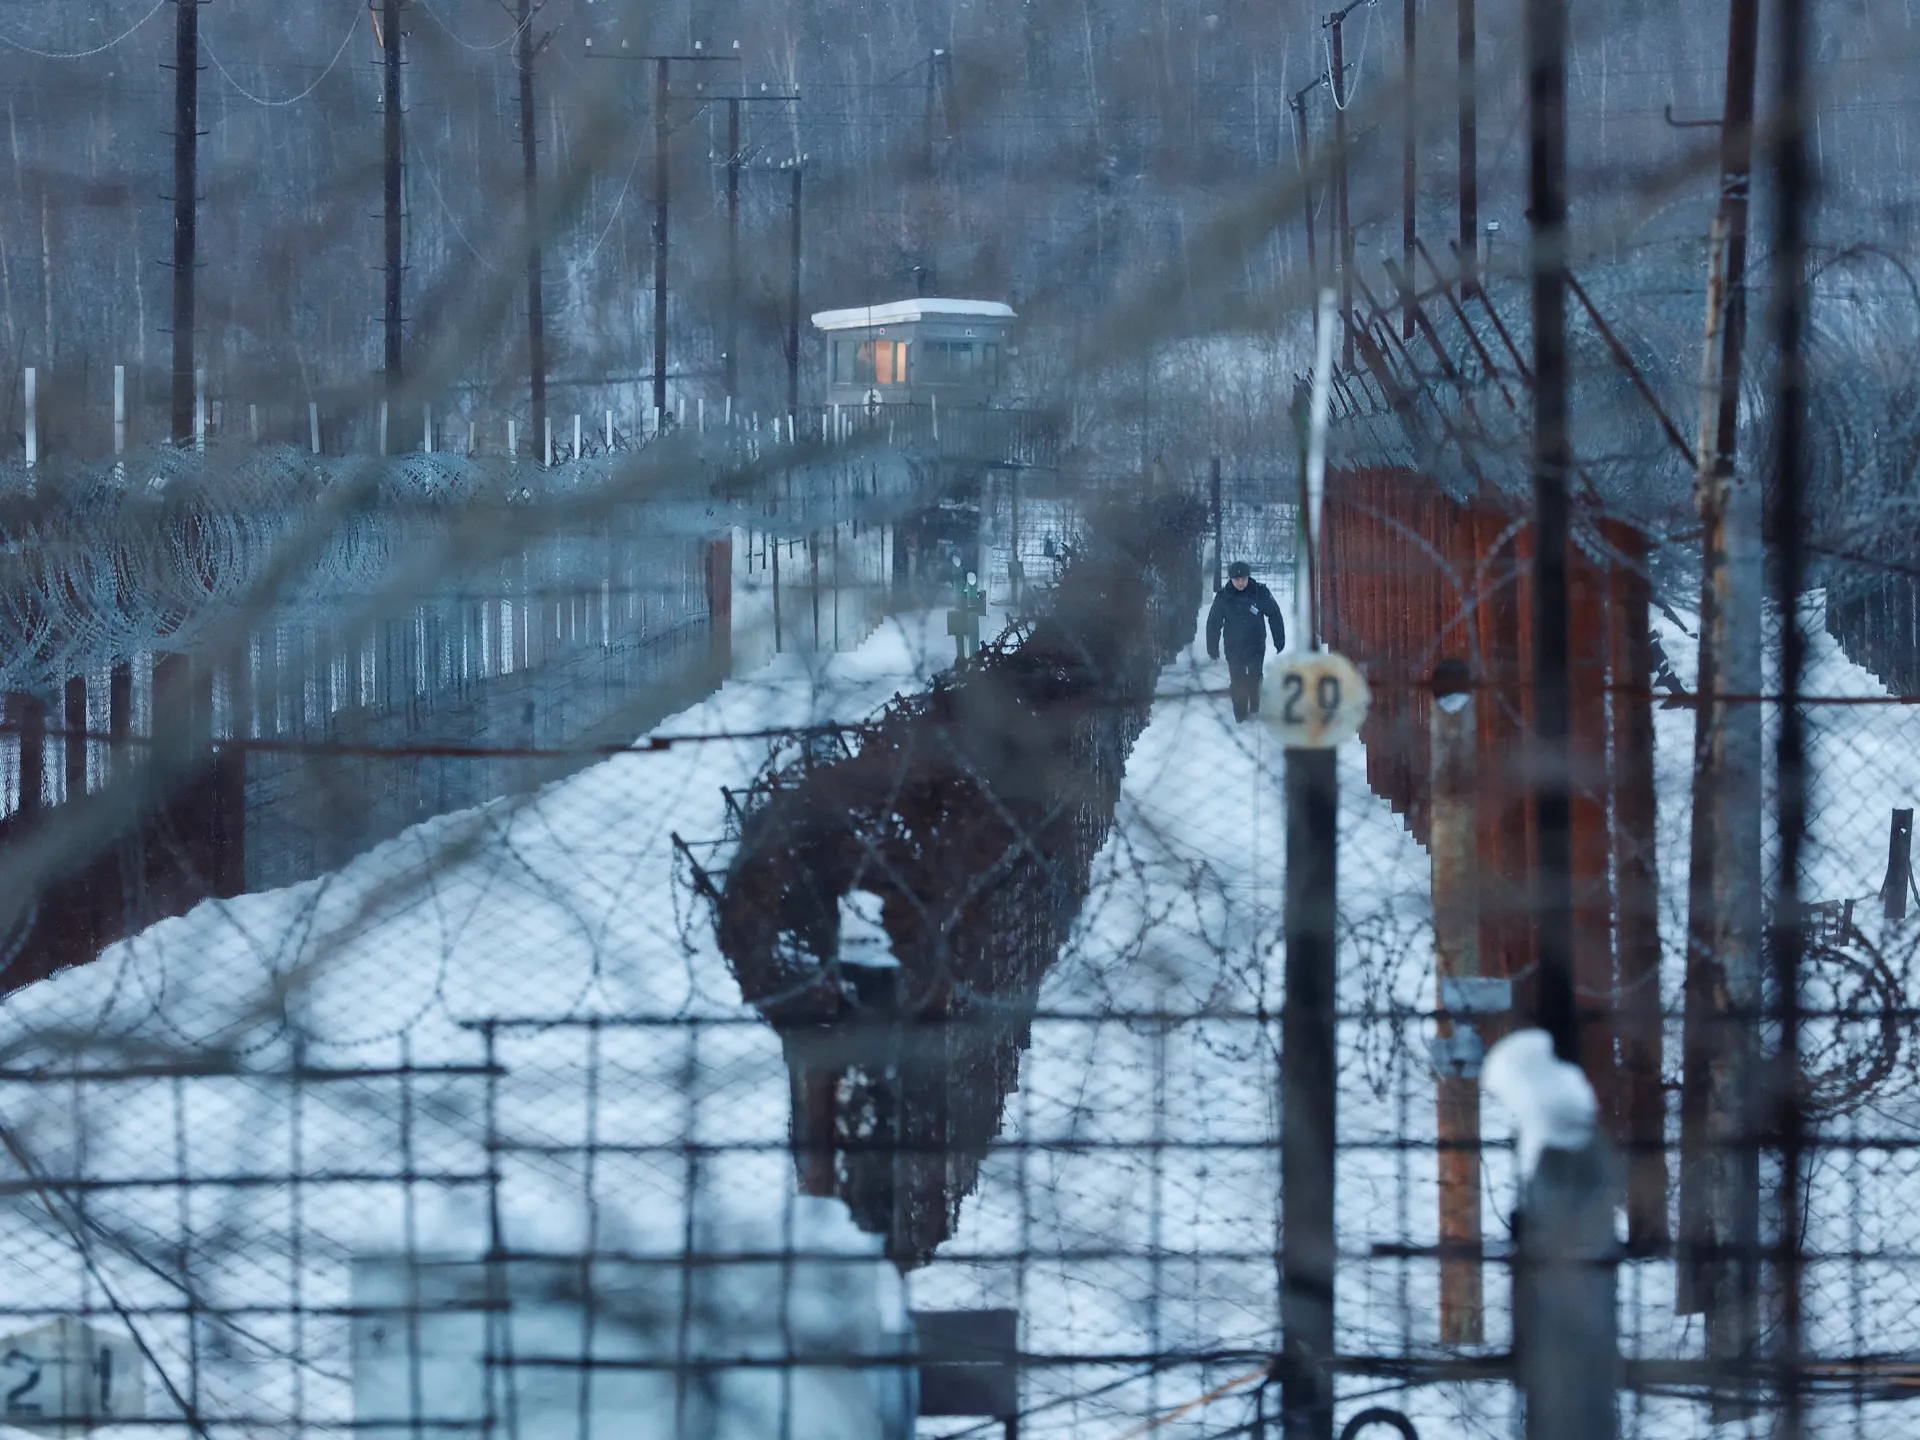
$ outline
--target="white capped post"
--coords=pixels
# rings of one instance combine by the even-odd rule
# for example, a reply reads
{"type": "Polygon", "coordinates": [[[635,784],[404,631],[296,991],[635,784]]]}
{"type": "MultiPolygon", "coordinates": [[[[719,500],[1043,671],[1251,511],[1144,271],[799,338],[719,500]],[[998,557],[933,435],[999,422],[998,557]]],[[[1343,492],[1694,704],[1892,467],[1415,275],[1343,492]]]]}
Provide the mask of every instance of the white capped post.
{"type": "Polygon", "coordinates": [[[208,411],[206,393],[206,369],[200,368],[195,370],[195,393],[194,440],[196,452],[204,452],[207,434],[208,411]]]}
{"type": "Polygon", "coordinates": [[[614,430],[613,411],[610,407],[605,410],[605,445],[609,454],[613,452],[614,442],[614,430]]]}
{"type": "Polygon", "coordinates": [[[126,366],[116,365],[114,371],[113,419],[114,423],[114,455],[119,456],[125,454],[127,437],[126,379],[126,366]]]}
{"type": "Polygon", "coordinates": [[[423,446],[425,453],[430,454],[434,453],[434,438],[432,408],[430,404],[424,404],[423,409],[423,446]]]}
{"type": "Polygon", "coordinates": [[[467,455],[472,458],[477,452],[477,422],[470,421],[467,451],[467,455]]]}
{"type": "Polygon", "coordinates": [[[549,414],[545,419],[544,430],[544,465],[550,469],[553,464],[553,441],[552,418],[549,414]]]}
{"type": "Polygon", "coordinates": [[[37,465],[39,449],[37,427],[37,371],[35,367],[26,367],[24,375],[25,421],[25,462],[29,469],[37,465]]]}
{"type": "Polygon", "coordinates": [[[583,440],[582,416],[577,413],[573,418],[573,457],[576,461],[581,457],[583,440]]]}
{"type": "Polygon", "coordinates": [[[730,394],[725,397],[724,414],[724,421],[727,426],[731,428],[733,417],[733,396],[730,394]]]}
{"type": "Polygon", "coordinates": [[[1310,395],[1308,444],[1296,524],[1295,586],[1296,619],[1304,650],[1318,651],[1321,639],[1320,552],[1334,323],[1338,298],[1334,289],[1322,289],[1316,319],[1315,358],[1310,395]]]}
{"type": "Polygon", "coordinates": [[[309,401],[309,425],[311,454],[318,456],[321,452],[321,436],[317,402],[309,401]]]}
{"type": "Polygon", "coordinates": [[[517,461],[517,424],[516,420],[508,419],[507,424],[507,453],[510,458],[517,461]]]}
{"type": "Polygon", "coordinates": [[[258,410],[257,402],[248,404],[248,412],[250,443],[258,446],[260,438],[258,410]]]}
{"type": "Polygon", "coordinates": [[[378,453],[383,456],[389,453],[389,429],[390,409],[389,402],[384,399],[380,403],[378,415],[378,453]]]}

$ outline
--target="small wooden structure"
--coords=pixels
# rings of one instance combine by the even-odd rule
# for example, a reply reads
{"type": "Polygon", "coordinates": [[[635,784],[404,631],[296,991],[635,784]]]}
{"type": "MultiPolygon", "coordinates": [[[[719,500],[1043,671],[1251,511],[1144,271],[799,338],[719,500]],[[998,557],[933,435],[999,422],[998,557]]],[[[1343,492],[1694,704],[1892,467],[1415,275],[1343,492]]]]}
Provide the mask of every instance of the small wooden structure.
{"type": "Polygon", "coordinates": [[[814,313],[811,323],[829,337],[828,405],[861,407],[900,404],[979,406],[990,404],[1003,384],[1007,354],[1006,337],[1016,312],[1001,302],[940,298],[921,298],[814,313]]]}

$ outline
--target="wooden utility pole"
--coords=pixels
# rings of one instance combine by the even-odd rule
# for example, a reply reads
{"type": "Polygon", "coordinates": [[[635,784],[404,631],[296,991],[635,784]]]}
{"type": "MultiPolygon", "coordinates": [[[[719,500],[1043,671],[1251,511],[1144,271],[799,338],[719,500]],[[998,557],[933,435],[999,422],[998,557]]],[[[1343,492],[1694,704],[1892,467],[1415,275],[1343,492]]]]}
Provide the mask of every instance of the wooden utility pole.
{"type": "Polygon", "coordinates": [[[1289,102],[1297,121],[1295,134],[1296,152],[1302,188],[1302,204],[1309,275],[1317,296],[1319,286],[1316,231],[1314,213],[1314,192],[1316,188],[1312,180],[1312,163],[1308,115],[1306,102],[1312,93],[1327,83],[1324,74],[1292,95],[1289,102]]]}
{"type": "Polygon", "coordinates": [[[664,425],[667,401],[669,210],[670,161],[669,150],[670,57],[660,56],[655,59],[654,99],[655,191],[654,246],[654,355],[652,397],[658,425],[664,425]]]}
{"type": "Polygon", "coordinates": [[[1403,0],[1403,156],[1402,279],[1403,339],[1411,340],[1416,332],[1414,316],[1417,182],[1417,23],[1416,0],[1403,0]]]}
{"type": "Polygon", "coordinates": [[[1773,348],[1777,359],[1774,442],[1777,459],[1771,519],[1778,563],[1776,602],[1785,621],[1780,663],[1781,706],[1776,758],[1780,881],[1772,912],[1773,990],[1779,1010],[1771,1129],[1778,1145],[1780,1233],[1773,1266],[1776,1322],[1771,1338],[1776,1384],[1779,1440],[1800,1440],[1804,1432],[1802,1201],[1806,1122],[1801,1093],[1801,965],[1805,942],[1799,883],[1807,820],[1804,719],[1798,701],[1807,647],[1798,617],[1805,558],[1803,485],[1809,468],[1806,451],[1807,207],[1815,187],[1805,139],[1811,107],[1807,72],[1813,43],[1807,0],[1784,0],[1776,6],[1777,108],[1769,145],[1775,221],[1772,246],[1773,348]]]}
{"type": "Polygon", "coordinates": [[[528,248],[527,259],[528,351],[532,413],[532,435],[537,439],[545,432],[547,421],[547,366],[542,289],[542,218],[539,207],[536,111],[534,89],[533,63],[537,50],[532,34],[533,0],[518,0],[517,15],[518,28],[516,54],[519,83],[519,110],[522,142],[524,211],[528,248]]]}
{"type": "Polygon", "coordinates": [[[1534,354],[1534,566],[1532,646],[1535,677],[1533,762],[1537,849],[1534,907],[1538,950],[1537,1023],[1552,1036],[1557,1057],[1577,1065],[1580,1057],[1572,966],[1572,850],[1569,771],[1570,686],[1568,565],[1570,448],[1568,430],[1570,388],[1566,348],[1565,281],[1568,211],[1566,185],[1566,0],[1527,0],[1527,33],[1530,141],[1531,277],[1534,354]]]}
{"type": "MultiPolygon", "coordinates": [[[[1719,200],[1712,232],[1696,495],[1702,526],[1701,640],[1698,663],[1682,1106],[1680,1309],[1706,1313],[1708,1356],[1729,1365],[1753,1358],[1759,1323],[1759,1107],[1756,1064],[1760,1000],[1762,743],[1759,704],[1725,695],[1757,696],[1761,683],[1761,604],[1760,493],[1756,478],[1736,473],[1741,377],[1746,318],[1745,287],[1759,0],[1731,0],[1719,200]]],[[[1722,1419],[1742,1409],[1722,1406],[1722,1419]]]]}
{"type": "Polygon", "coordinates": [[[728,291],[726,301],[726,332],[723,362],[725,394],[730,398],[738,395],[739,296],[741,279],[739,241],[741,168],[742,164],[741,99],[731,96],[728,101],[726,202],[727,210],[727,261],[728,291]]]}
{"type": "Polygon", "coordinates": [[[1349,185],[1350,160],[1346,113],[1348,100],[1345,79],[1343,27],[1349,13],[1368,0],[1354,0],[1353,4],[1333,13],[1323,25],[1331,29],[1331,82],[1334,107],[1334,147],[1335,151],[1334,196],[1335,254],[1341,282],[1342,350],[1342,369],[1351,372],[1354,361],[1354,341],[1352,319],[1353,271],[1353,240],[1351,224],[1349,185]]]}
{"type": "Polygon", "coordinates": [[[1602,522],[1602,534],[1619,555],[1609,570],[1608,628],[1613,694],[1610,719],[1613,778],[1613,868],[1617,902],[1617,1022],[1621,1084],[1619,1120],[1626,1147],[1628,1247],[1636,1255],[1664,1253],[1669,1245],[1663,1026],[1660,986],[1659,897],[1655,847],[1657,813],[1653,767],[1654,735],[1651,698],[1643,692],[1654,672],[1649,617],[1651,589],[1645,570],[1649,545],[1644,534],[1620,521],[1602,522]]]}
{"type": "MultiPolygon", "coordinates": [[[[694,54],[593,54],[589,58],[648,61],[654,65],[653,110],[654,152],[654,294],[652,404],[659,424],[664,425],[667,414],[668,343],[668,294],[671,107],[670,64],[675,63],[735,63],[739,56],[700,53],[697,46],[694,54]]],[[[737,265],[737,201],[738,99],[730,101],[729,220],[730,264],[737,265]]],[[[726,360],[731,395],[733,348],[730,339],[726,360]]],[[[736,301],[729,295],[729,325],[736,301]]]]}
{"type": "Polygon", "coordinates": [[[802,263],[803,187],[804,156],[797,156],[791,166],[790,227],[790,274],[788,304],[787,366],[788,370],[788,412],[790,417],[796,417],[799,406],[799,373],[802,263]]]}
{"type": "Polygon", "coordinates": [[[925,107],[923,126],[924,169],[931,176],[936,170],[946,142],[952,135],[951,95],[952,56],[945,48],[933,48],[928,55],[925,107]]]}
{"type": "Polygon", "coordinates": [[[172,356],[170,436],[175,444],[186,445],[194,440],[195,360],[195,291],[197,256],[197,174],[199,42],[198,37],[198,9],[203,0],[176,0],[175,63],[173,279],[172,296],[172,356]]]}
{"type": "Polygon", "coordinates": [[[396,399],[402,375],[403,351],[403,194],[402,37],[400,22],[401,0],[384,0],[380,40],[383,50],[384,214],[385,303],[384,350],[386,389],[390,401],[396,399]]]}
{"type": "Polygon", "coordinates": [[[1458,148],[1459,260],[1463,296],[1471,293],[1478,282],[1477,139],[1477,45],[1475,0],[1456,0],[1458,27],[1458,148]]]}

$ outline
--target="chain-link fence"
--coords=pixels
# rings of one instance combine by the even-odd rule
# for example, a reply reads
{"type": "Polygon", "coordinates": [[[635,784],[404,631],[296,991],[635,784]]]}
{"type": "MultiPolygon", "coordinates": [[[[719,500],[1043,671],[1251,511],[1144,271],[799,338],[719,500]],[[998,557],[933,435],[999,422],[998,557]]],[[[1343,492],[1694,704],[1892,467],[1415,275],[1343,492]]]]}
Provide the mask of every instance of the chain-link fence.
{"type": "Polygon", "coordinates": [[[1124,1440],[1905,1436],[1920,1392],[1916,942],[1916,299],[1910,14],[1828,15],[1812,43],[1803,0],[1713,8],[1523,4],[1153,12],[1119,3],[823,8],[382,0],[368,13],[162,4],[107,31],[96,6],[53,0],[0,24],[13,164],[0,196],[0,1318],[0,1430],[10,1434],[881,1440],[997,1434],[1124,1440]],[[1365,720],[1308,683],[1335,673],[1325,646],[1365,676],[1365,720]],[[1359,729],[1330,752],[1304,743],[1313,705],[1359,729]],[[357,225],[381,209],[376,300],[357,225]]]}

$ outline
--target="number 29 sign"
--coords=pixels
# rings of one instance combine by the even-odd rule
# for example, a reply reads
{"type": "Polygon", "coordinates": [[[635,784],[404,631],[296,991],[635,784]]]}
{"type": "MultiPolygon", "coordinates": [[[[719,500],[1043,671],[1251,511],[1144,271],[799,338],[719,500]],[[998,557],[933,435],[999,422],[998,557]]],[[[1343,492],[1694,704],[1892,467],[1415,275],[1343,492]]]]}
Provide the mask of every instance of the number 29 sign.
{"type": "Polygon", "coordinates": [[[1349,659],[1336,653],[1287,653],[1276,656],[1267,669],[1262,717],[1286,747],[1309,749],[1332,748],[1357,735],[1368,714],[1371,696],[1361,672],[1349,659]]]}

